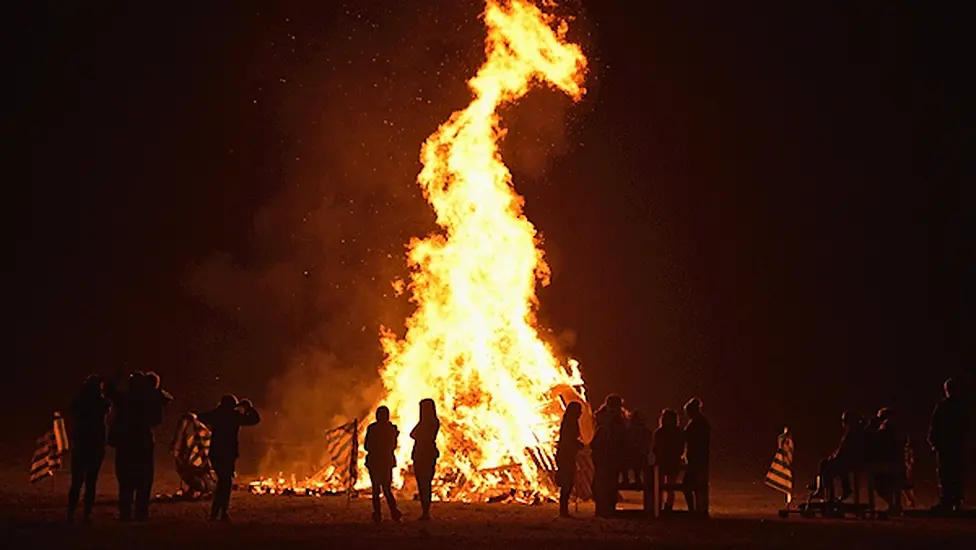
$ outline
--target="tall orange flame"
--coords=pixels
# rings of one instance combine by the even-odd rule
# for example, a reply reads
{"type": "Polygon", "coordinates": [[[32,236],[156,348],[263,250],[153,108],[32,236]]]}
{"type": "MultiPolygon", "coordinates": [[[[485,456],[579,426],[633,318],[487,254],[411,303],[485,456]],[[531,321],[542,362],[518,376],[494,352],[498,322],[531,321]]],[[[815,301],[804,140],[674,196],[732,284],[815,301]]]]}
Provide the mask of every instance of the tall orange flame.
{"type": "MultiPolygon", "coordinates": [[[[438,443],[443,453],[438,465],[439,497],[450,498],[450,480],[462,479],[474,491],[494,482],[488,470],[511,464],[522,470],[526,484],[539,477],[524,448],[552,445],[559,412],[551,408],[551,390],[562,384],[581,384],[574,361],[568,368],[561,365],[536,329],[536,282],[548,285],[549,271],[534,227],[521,211],[525,200],[514,191],[511,175],[500,156],[498,144],[506,132],[500,127],[499,108],[524,96],[534,84],[548,84],[578,100],[585,92],[582,83],[587,62],[579,46],[566,42],[567,22],[548,15],[526,0],[487,0],[484,18],[487,29],[486,60],[469,84],[475,97],[465,109],[455,112],[422,146],[423,169],[417,178],[443,232],[410,242],[408,260],[412,271],[409,289],[417,309],[406,322],[407,332],[402,340],[384,326],[381,337],[386,359],[380,373],[387,392],[383,402],[390,407],[402,433],[398,455],[400,466],[407,465],[412,444],[406,435],[419,418],[418,401],[429,396],[436,401],[442,425],[438,443]]],[[[402,292],[404,283],[396,281],[393,286],[402,292]]]]}

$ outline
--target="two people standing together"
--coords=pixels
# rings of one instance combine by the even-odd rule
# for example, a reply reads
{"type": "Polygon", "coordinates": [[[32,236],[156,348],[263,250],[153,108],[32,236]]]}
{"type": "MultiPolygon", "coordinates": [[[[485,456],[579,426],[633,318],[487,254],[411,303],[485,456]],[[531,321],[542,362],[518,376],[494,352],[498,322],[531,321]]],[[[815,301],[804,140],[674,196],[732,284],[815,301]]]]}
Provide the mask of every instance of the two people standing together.
{"type": "MultiPolygon", "coordinates": [[[[393,521],[399,521],[402,515],[397,506],[392,487],[393,471],[397,464],[395,454],[399,433],[397,426],[390,421],[390,409],[385,406],[379,406],[375,415],[376,420],[368,426],[364,442],[364,448],[367,453],[366,466],[370,476],[372,488],[373,522],[382,521],[381,492],[387,502],[393,521]]],[[[428,398],[421,400],[419,404],[420,410],[419,421],[410,434],[414,442],[412,457],[422,510],[421,521],[429,521],[432,496],[432,484],[436,464],[439,454],[436,444],[436,440],[440,425],[434,400],[428,398]]]]}

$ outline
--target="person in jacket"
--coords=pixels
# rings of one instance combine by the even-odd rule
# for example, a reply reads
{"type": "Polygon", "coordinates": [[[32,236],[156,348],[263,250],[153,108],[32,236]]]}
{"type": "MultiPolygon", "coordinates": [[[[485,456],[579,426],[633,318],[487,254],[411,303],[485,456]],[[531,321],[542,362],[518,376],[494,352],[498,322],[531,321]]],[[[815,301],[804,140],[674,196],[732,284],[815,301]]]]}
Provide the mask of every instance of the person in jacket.
{"type": "Polygon", "coordinates": [[[370,476],[372,488],[373,522],[382,522],[380,495],[382,493],[388,504],[393,521],[397,522],[401,519],[402,515],[398,508],[392,489],[392,473],[397,464],[395,455],[399,434],[398,428],[390,420],[390,412],[387,406],[379,406],[376,411],[375,416],[376,420],[368,426],[364,442],[364,448],[367,454],[366,459],[366,466],[370,476]]]}
{"type": "Polygon", "coordinates": [[[240,401],[231,393],[223,396],[216,408],[199,414],[198,419],[211,429],[211,439],[209,453],[209,461],[217,477],[217,482],[210,514],[210,520],[229,521],[228,510],[239,451],[239,432],[241,427],[257,425],[262,420],[250,400],[245,399],[240,401]]]}

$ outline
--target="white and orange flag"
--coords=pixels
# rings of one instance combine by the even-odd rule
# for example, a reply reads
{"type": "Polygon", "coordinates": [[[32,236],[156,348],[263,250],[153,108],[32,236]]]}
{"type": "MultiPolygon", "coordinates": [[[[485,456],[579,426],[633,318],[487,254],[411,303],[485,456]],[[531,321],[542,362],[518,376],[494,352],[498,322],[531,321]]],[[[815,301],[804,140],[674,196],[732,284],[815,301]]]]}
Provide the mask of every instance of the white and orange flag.
{"type": "Polygon", "coordinates": [[[62,465],[62,454],[68,450],[69,446],[64,420],[58,412],[54,412],[53,427],[37,440],[30,466],[30,482],[35,483],[54,474],[62,465]]]}
{"type": "Polygon", "coordinates": [[[784,428],[783,433],[778,436],[778,448],[764,480],[766,485],[778,491],[785,493],[787,498],[787,503],[791,501],[793,490],[793,464],[794,446],[792,438],[788,428],[784,428]]]}

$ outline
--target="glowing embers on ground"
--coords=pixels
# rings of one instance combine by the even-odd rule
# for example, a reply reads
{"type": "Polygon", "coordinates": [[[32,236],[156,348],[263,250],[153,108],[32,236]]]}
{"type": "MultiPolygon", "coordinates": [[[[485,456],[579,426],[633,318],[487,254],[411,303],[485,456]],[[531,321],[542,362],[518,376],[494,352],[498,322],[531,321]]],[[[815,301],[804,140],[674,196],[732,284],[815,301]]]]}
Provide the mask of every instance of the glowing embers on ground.
{"type": "Polygon", "coordinates": [[[332,465],[328,465],[314,475],[301,481],[297,480],[295,474],[286,478],[281,472],[277,477],[269,478],[261,478],[248,484],[247,489],[250,493],[260,495],[309,496],[336,495],[345,493],[347,485],[342,483],[335,474],[337,468],[332,465]]]}
{"type": "MultiPolygon", "coordinates": [[[[547,475],[526,449],[553,451],[561,408],[553,406],[552,390],[561,385],[581,385],[577,364],[561,365],[550,346],[540,338],[535,319],[537,283],[548,284],[549,273],[535,228],[522,213],[523,199],[513,189],[511,174],[499,155],[499,140],[505,135],[498,114],[500,107],[517,101],[535,84],[544,84],[580,99],[586,60],[579,47],[566,41],[567,24],[523,0],[487,0],[484,18],[487,30],[485,62],[469,82],[474,98],[466,108],[456,112],[428,138],[421,150],[423,168],[417,179],[436,216],[440,231],[409,243],[410,282],[407,286],[417,310],[406,322],[406,334],[401,338],[385,327],[380,335],[386,359],[380,373],[387,393],[381,402],[390,408],[401,431],[397,484],[402,484],[413,444],[406,436],[419,419],[418,402],[424,398],[434,398],[441,421],[436,493],[441,500],[479,500],[506,483],[519,492],[548,493],[547,475]]],[[[400,291],[406,286],[398,280],[393,286],[400,291]]]]}

